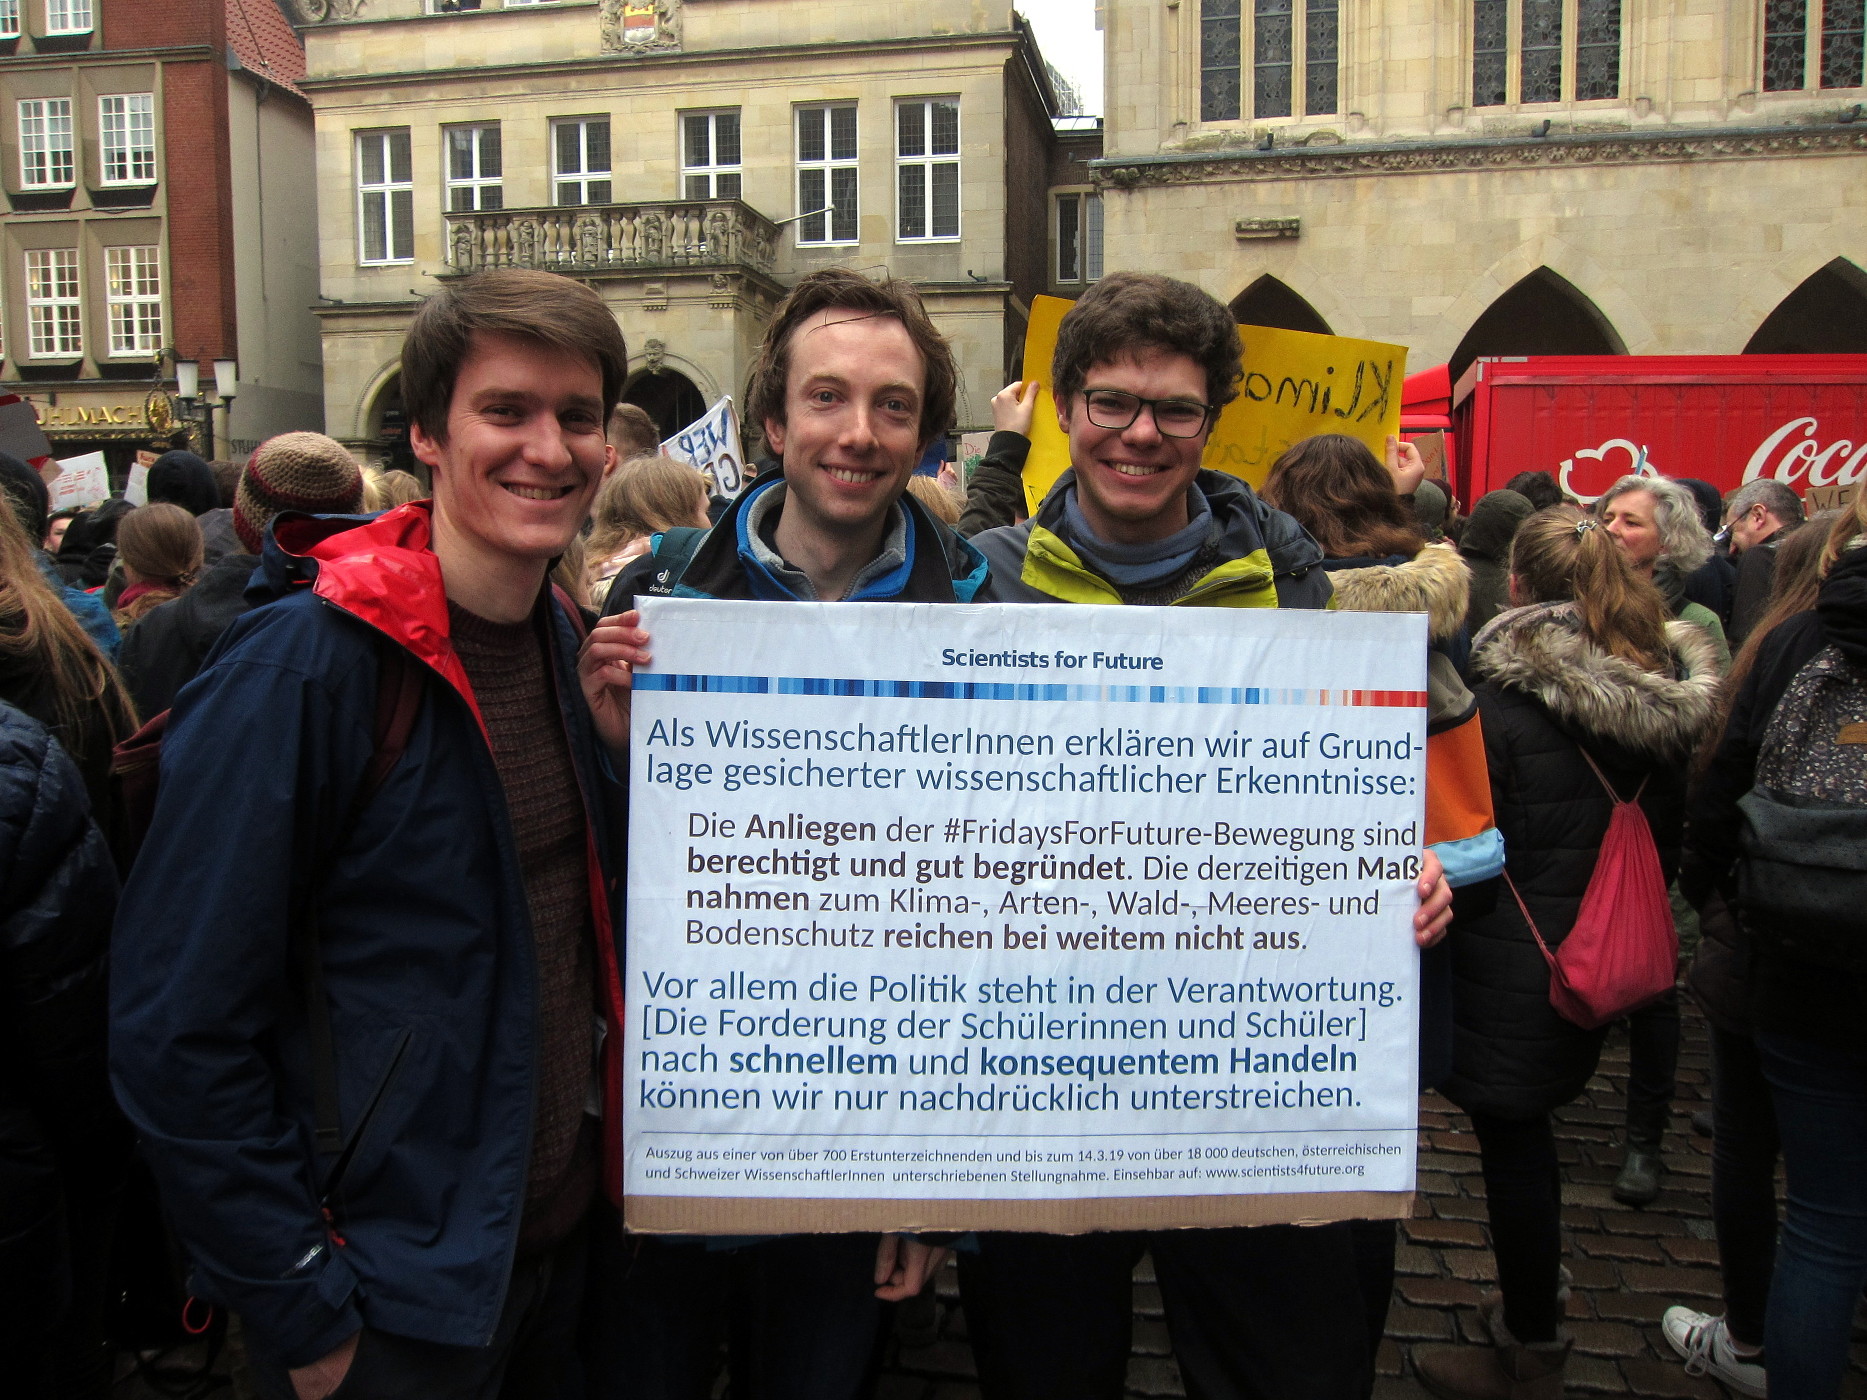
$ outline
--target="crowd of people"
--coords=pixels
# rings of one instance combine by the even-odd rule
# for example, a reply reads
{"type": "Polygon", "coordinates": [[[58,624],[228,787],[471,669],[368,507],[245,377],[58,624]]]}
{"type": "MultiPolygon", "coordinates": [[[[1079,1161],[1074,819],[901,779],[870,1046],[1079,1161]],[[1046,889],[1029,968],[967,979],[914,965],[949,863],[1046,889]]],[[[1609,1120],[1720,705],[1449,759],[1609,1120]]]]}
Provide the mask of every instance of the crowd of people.
{"type": "Polygon", "coordinates": [[[744,408],[767,450],[730,501],[693,468],[657,454],[655,424],[619,400],[629,360],[615,318],[594,291],[565,277],[506,270],[450,281],[420,306],[401,356],[412,451],[430,479],[363,468],[329,437],[285,433],[237,467],[171,451],[148,470],[147,501],[52,513],[38,472],[0,457],[0,1201],[0,1337],[26,1396],[105,1395],[127,1332],[125,1298],[151,1290],[212,1336],[234,1315],[248,1369],[265,1397],[709,1397],[725,1364],[736,1400],[855,1400],[871,1391],[890,1305],[918,1298],[953,1251],[982,1392],[992,1400],[1115,1400],[1127,1374],[1133,1266],[1150,1252],[1186,1392],[1200,1400],[1362,1400],[1396,1276],[1392,1221],[1060,1235],[986,1230],[955,1239],[857,1232],[701,1239],[627,1233],[620,1217],[624,850],[630,688],[654,650],[636,605],[644,597],[1344,609],[1428,617],[1429,775],[1418,904],[1420,1078],[1468,1113],[1479,1140],[1499,1286],[1479,1313],[1488,1344],[1415,1348],[1418,1378],[1445,1400],[1555,1400],[1569,1362],[1554,1111],[1581,1093],[1623,1011],[1633,1053],[1616,1198],[1638,1208],[1659,1196],[1681,1025],[1672,976],[1596,1023],[1552,995],[1558,960],[1629,813],[1636,814],[1712,1034],[1713,1211],[1726,1291],[1721,1314],[1675,1306],[1662,1325],[1685,1365],[1749,1396],[1835,1400],[1867,1266],[1867,842],[1867,498],[1808,522],[1793,491],[1630,476],[1584,507],[1535,470],[1461,508],[1405,444],[1322,434],[1290,446],[1258,489],[1200,465],[1207,437],[1243,375],[1228,311],[1192,285],[1138,272],[1105,276],[1063,319],[1049,381],[1071,464],[1027,518],[1022,474],[1039,397],[1029,378],[993,398],[994,437],[968,483],[916,471],[957,417],[953,354],[909,286],[834,269],[806,275],[777,308],[758,351],[744,408]]]}

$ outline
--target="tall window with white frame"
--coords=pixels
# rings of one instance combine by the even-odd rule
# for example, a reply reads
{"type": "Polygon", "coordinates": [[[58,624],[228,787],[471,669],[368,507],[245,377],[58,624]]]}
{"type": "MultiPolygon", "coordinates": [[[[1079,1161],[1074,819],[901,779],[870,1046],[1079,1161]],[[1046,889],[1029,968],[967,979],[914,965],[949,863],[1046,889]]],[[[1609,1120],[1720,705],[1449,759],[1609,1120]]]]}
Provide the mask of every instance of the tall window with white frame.
{"type": "Polygon", "coordinates": [[[742,151],[740,113],[734,110],[683,113],[680,118],[683,197],[690,200],[739,199],[742,192],[742,151]]]}
{"type": "Polygon", "coordinates": [[[25,253],[27,302],[30,356],[39,359],[73,359],[83,355],[82,317],[77,250],[73,249],[32,249],[25,253]]]}
{"type": "Polygon", "coordinates": [[[93,28],[93,0],[46,0],[46,34],[51,35],[78,34],[89,33],[93,28]]]}
{"type": "Polygon", "coordinates": [[[1856,88],[1867,84],[1867,69],[1863,69],[1867,34],[1867,0],[1763,0],[1763,88],[1767,91],[1856,88]]]}
{"type": "Polygon", "coordinates": [[[1229,121],[1336,114],[1339,106],[1339,0],[1200,0],[1201,121],[1229,121]],[[1243,80],[1247,55],[1251,82],[1243,80]]]}
{"type": "Polygon", "coordinates": [[[399,263],[413,261],[413,222],[414,202],[409,130],[405,129],[359,132],[355,139],[358,201],[359,263],[366,265],[399,263]]]}
{"type": "Polygon", "coordinates": [[[0,39],[17,38],[21,33],[20,0],[0,0],[0,39]]]}
{"type": "Polygon", "coordinates": [[[956,99],[918,99],[896,103],[897,167],[897,240],[902,241],[954,240],[960,236],[959,161],[960,110],[956,99]]]}
{"type": "Polygon", "coordinates": [[[156,181],[154,105],[153,93],[105,95],[99,98],[99,123],[102,159],[102,182],[107,185],[150,184],[156,181]]]}
{"type": "Polygon", "coordinates": [[[858,242],[857,110],[855,104],[835,104],[797,108],[797,213],[806,216],[798,219],[796,240],[799,245],[845,244],[858,242]]]}
{"type": "Polygon", "coordinates": [[[503,209],[503,159],[501,127],[496,124],[450,127],[444,131],[446,162],[446,207],[450,213],[503,209]]]}
{"type": "Polygon", "coordinates": [[[558,120],[553,125],[554,178],[554,203],[560,206],[607,204],[612,201],[610,123],[607,117],[558,120]]]}
{"type": "Polygon", "coordinates": [[[1620,95],[1622,0],[1473,0],[1472,104],[1477,107],[1613,99],[1620,95]]]}
{"type": "Polygon", "coordinates": [[[159,248],[155,246],[108,247],[105,251],[110,356],[117,357],[152,355],[163,347],[163,326],[159,248]]]}
{"type": "Polygon", "coordinates": [[[28,190],[70,187],[76,182],[73,138],[72,103],[70,98],[23,99],[18,105],[21,187],[28,190]]]}
{"type": "Polygon", "coordinates": [[[1056,261],[1055,280],[1059,283],[1087,283],[1099,280],[1103,274],[1103,210],[1100,194],[1093,192],[1067,192],[1056,195],[1056,261]]]}

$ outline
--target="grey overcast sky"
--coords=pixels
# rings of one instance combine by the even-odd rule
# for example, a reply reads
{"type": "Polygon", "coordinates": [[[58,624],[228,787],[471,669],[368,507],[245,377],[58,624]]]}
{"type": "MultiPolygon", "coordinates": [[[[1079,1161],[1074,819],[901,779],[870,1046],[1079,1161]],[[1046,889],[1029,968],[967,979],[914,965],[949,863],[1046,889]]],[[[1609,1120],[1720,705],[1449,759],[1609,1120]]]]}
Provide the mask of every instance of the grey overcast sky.
{"type": "Polygon", "coordinates": [[[1095,27],[1095,0],[1013,0],[1013,7],[1031,22],[1044,56],[1075,85],[1082,97],[1086,114],[1103,114],[1103,36],[1095,27]]]}

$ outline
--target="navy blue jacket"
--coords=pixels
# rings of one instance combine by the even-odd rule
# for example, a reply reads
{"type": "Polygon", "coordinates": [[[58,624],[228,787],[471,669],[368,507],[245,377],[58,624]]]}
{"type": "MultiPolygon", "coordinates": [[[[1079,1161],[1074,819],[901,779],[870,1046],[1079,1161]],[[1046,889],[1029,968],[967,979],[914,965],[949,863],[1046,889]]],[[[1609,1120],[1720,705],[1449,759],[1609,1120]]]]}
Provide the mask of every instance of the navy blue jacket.
{"type": "MultiPolygon", "coordinates": [[[[286,1365],[308,1364],[363,1326],[446,1345],[487,1345],[502,1310],[523,1205],[534,1110],[535,961],[527,901],[504,794],[469,683],[450,642],[439,566],[429,546],[428,502],[418,502],[369,521],[282,516],[254,587],[278,596],[237,620],[177,700],[161,756],[161,782],[152,826],[126,888],[114,936],[112,1073],[196,1270],[196,1290],[236,1311],[286,1365]],[[327,1161],[316,1156],[306,1006],[295,979],[288,932],[314,903],[334,1034],[342,1125],[348,1131],[380,1083],[387,1087],[346,1178],[332,1230],[317,1207],[327,1161]],[[429,668],[422,704],[405,754],[348,833],[340,828],[373,752],[380,657],[399,643],[429,668]],[[384,1068],[404,1031],[411,1036],[393,1077],[384,1068]]],[[[609,1030],[604,1051],[606,1186],[619,1196],[621,995],[608,856],[621,807],[577,686],[575,629],[546,593],[556,694],[590,816],[591,913],[609,1030]]]]}

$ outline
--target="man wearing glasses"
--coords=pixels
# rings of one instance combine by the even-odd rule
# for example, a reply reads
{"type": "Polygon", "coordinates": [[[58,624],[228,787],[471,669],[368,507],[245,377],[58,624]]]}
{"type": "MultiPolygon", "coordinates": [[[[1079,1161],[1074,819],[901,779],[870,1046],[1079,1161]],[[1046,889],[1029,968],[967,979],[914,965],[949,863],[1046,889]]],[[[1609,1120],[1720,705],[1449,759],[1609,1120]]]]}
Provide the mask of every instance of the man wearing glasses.
{"type": "MultiPolygon", "coordinates": [[[[990,561],[994,589],[1003,601],[1276,608],[1326,608],[1332,592],[1318,546],[1294,519],[1262,503],[1242,480],[1199,466],[1210,428],[1242,377],[1240,340],[1227,309],[1197,287],[1155,275],[1127,272],[1109,275],[1083,296],[1060,323],[1052,377],[1060,425],[1069,437],[1072,464],[1029,521],[981,533],[971,541],[990,561]]],[[[1189,1395],[1199,1400],[1359,1400],[1369,1389],[1372,1346],[1354,1242],[1347,1224],[1088,1234],[981,1233],[976,1251],[961,1252],[961,1288],[985,1400],[1117,1400],[1123,1393],[1130,1343],[1132,1270],[1144,1251],[1151,1252],[1176,1357],[1189,1395]]],[[[1436,859],[1426,853],[1415,941],[1436,942],[1450,919],[1450,895],[1436,859]]],[[[1377,1268],[1382,1308],[1391,1277],[1377,1268]]]]}
{"type": "Polygon", "coordinates": [[[991,563],[995,588],[1003,601],[1126,603],[1243,607],[1324,608],[1332,592],[1318,547],[1294,519],[1262,503],[1245,483],[1224,473],[1199,470],[1207,435],[1221,408],[1236,397],[1241,370],[1237,329],[1223,307],[1195,286],[1148,274],[1125,272],[1106,276],[1076,303],[1060,326],[1053,380],[1059,422],[1070,442],[1072,464],[1029,521],[980,534],[974,541],[991,563]]]}

